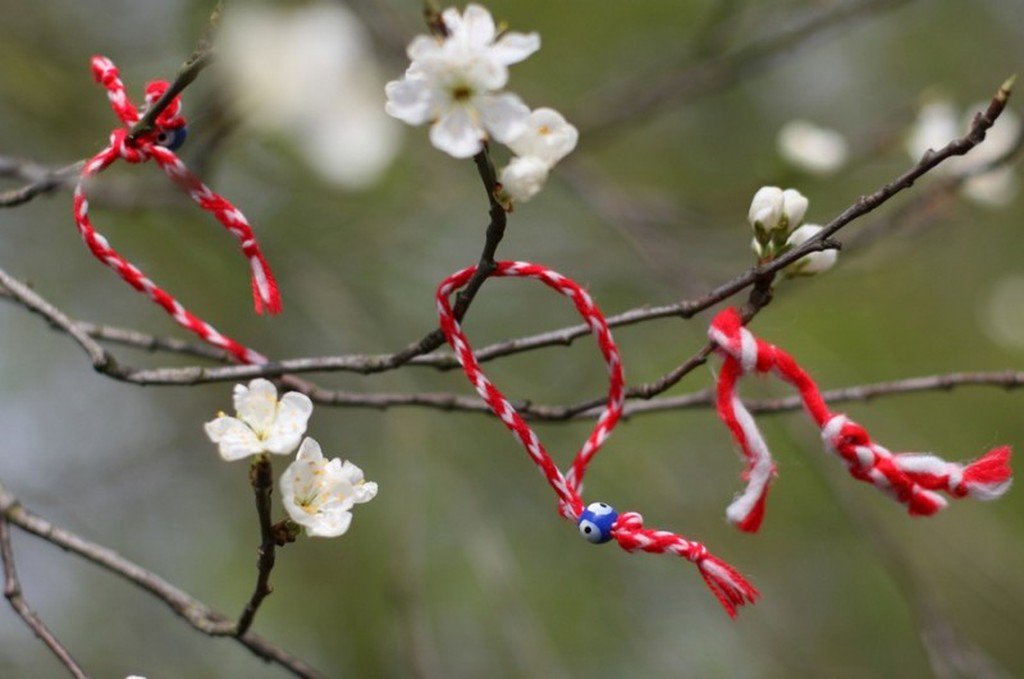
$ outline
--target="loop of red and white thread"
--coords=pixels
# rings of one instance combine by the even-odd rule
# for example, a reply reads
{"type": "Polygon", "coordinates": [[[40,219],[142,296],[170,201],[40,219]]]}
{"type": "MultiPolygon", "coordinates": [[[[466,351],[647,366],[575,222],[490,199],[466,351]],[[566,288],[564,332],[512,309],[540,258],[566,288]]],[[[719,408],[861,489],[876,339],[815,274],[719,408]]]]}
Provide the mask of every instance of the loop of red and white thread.
{"type": "MultiPolygon", "coordinates": [[[[85,163],[74,192],[74,215],[79,232],[94,256],[117,273],[124,280],[166,310],[176,322],[211,344],[223,348],[242,363],[264,363],[265,357],[222,334],[187,310],[173,297],[162,289],[111,247],[107,239],[96,231],[88,215],[89,204],[85,192],[85,182],[121,158],[130,163],[140,163],[151,159],[204,210],[210,212],[239,242],[250,266],[254,303],[257,312],[277,313],[282,309],[277,283],[260,249],[254,233],[243,214],[227,200],[214,192],[190,172],[173,151],[155,142],[160,133],[175,130],[185,125],[179,97],[175,97],[170,104],[157,118],[154,131],[141,136],[133,142],[128,141],[129,128],[140,120],[139,112],[128,96],[116,66],[106,57],[94,56],[91,63],[93,77],[106,89],[111,107],[124,126],[112,131],[109,145],[85,163]]],[[[151,105],[162,96],[169,86],[166,81],[152,81],[146,87],[146,102],[151,105]]]]}
{"type": "MultiPolygon", "coordinates": [[[[582,498],[583,479],[589,464],[620,419],[625,395],[625,380],[619,352],[603,315],[588,293],[572,280],[543,266],[526,262],[505,261],[497,263],[492,276],[534,278],[571,299],[580,315],[595,334],[609,374],[609,392],[605,406],[594,428],[576,455],[568,472],[563,475],[537,436],[503,394],[484,374],[467,339],[454,315],[449,299],[453,293],[467,284],[478,269],[474,266],[455,272],[439,284],[436,296],[440,327],[469,380],[479,394],[520,443],[557,495],[560,514],[576,523],[586,508],[582,498]]],[[[694,562],[708,586],[730,616],[735,616],[738,607],[756,600],[758,592],[739,572],[720,559],[710,554],[704,545],[667,531],[644,528],[640,513],[626,512],[618,516],[611,528],[611,536],[624,550],[676,555],[694,562]]]]}
{"type": "Polygon", "coordinates": [[[742,318],[735,308],[727,308],[717,315],[710,326],[709,336],[724,359],[717,386],[717,410],[748,460],[744,475],[748,485],[727,508],[727,518],[742,530],[756,533],[763,519],[767,493],[775,473],[775,466],[768,448],[754,419],[737,394],[736,383],[746,373],[773,373],[797,389],[807,412],[820,430],[825,448],[842,459],[853,477],[871,483],[908,507],[909,514],[924,516],[933,514],[946,506],[947,502],[937,491],[941,491],[954,498],[971,497],[982,500],[997,499],[1010,487],[1012,474],[1009,464],[1011,450],[1009,446],[994,448],[976,461],[966,464],[948,462],[932,454],[910,453],[893,453],[872,441],[866,430],[843,415],[830,411],[815,383],[787,352],[756,337],[743,326],[742,318]]]}

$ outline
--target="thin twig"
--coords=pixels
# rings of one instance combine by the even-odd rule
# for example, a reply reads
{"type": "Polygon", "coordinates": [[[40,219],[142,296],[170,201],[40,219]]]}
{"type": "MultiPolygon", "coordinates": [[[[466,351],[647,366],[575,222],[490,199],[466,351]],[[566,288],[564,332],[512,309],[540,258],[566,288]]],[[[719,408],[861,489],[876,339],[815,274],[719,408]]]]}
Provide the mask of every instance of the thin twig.
{"type": "Polygon", "coordinates": [[[0,207],[15,207],[28,202],[41,195],[72,184],[80,171],[84,161],[79,161],[58,169],[48,168],[27,160],[0,157],[0,176],[14,176],[29,182],[20,187],[0,192],[0,207]]]}
{"type": "MultiPolygon", "coordinates": [[[[195,629],[205,634],[213,636],[221,635],[225,624],[230,622],[226,617],[154,573],[126,559],[111,549],[89,541],[56,525],[25,508],[13,494],[0,482],[0,514],[13,525],[54,545],[79,556],[134,584],[157,597],[195,629]]],[[[235,638],[253,653],[268,662],[275,663],[299,677],[322,677],[320,673],[305,662],[252,632],[248,632],[235,638]]]]}
{"type": "Polygon", "coordinates": [[[251,626],[261,602],[273,591],[268,581],[275,563],[276,541],[273,526],[271,497],[273,486],[272,466],[268,457],[264,455],[255,460],[250,470],[250,479],[254,494],[261,535],[261,543],[259,547],[257,564],[258,572],[257,584],[251,597],[240,616],[233,634],[237,636],[245,634],[251,626]]]}
{"type": "Polygon", "coordinates": [[[4,570],[4,595],[14,610],[32,631],[52,652],[73,677],[77,679],[84,679],[88,676],[63,645],[53,634],[25,601],[16,570],[11,540],[9,524],[6,516],[0,514],[0,555],[4,570]]]}

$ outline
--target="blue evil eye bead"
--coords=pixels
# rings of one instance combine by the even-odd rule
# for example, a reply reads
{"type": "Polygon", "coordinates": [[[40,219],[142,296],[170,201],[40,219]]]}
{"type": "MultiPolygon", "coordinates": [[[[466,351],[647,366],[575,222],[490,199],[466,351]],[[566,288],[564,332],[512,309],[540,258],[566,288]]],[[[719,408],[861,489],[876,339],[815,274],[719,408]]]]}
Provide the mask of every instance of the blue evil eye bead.
{"type": "Polygon", "coordinates": [[[612,528],[618,518],[618,514],[612,506],[602,502],[594,502],[587,506],[580,516],[578,522],[578,529],[582,537],[592,543],[598,544],[606,542],[612,539],[612,528]]]}
{"type": "Polygon", "coordinates": [[[164,129],[160,131],[156,138],[156,143],[170,150],[176,150],[182,146],[187,137],[187,127],[181,125],[181,127],[170,129],[164,129]]]}

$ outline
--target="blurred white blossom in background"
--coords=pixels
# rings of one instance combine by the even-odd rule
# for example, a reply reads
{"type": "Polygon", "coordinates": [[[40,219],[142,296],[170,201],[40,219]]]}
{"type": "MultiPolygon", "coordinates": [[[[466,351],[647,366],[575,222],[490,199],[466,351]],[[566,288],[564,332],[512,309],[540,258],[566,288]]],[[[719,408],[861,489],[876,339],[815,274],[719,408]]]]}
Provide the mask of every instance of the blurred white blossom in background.
{"type": "Polygon", "coordinates": [[[220,67],[237,113],[256,129],[287,138],[298,148],[311,167],[326,180],[351,189],[365,188],[379,179],[399,150],[399,128],[383,111],[383,79],[366,30],[359,20],[339,3],[314,2],[286,8],[254,3],[232,6],[223,17],[218,42],[220,67]]]}
{"type": "Polygon", "coordinates": [[[837,131],[817,125],[805,120],[794,120],[785,124],[780,130],[777,137],[777,149],[782,158],[795,167],[810,174],[823,176],[831,175],[843,167],[848,159],[848,146],[844,137],[837,131]]]}
{"type": "Polygon", "coordinates": [[[990,339],[1004,347],[1017,350],[1024,350],[1024,275],[1011,275],[998,280],[990,293],[987,304],[981,308],[982,316],[982,326],[990,339]]]}
{"type": "MultiPolygon", "coordinates": [[[[987,134],[985,140],[966,155],[950,158],[936,169],[937,173],[954,174],[980,172],[965,181],[962,187],[963,194],[977,203],[991,207],[1004,207],[1013,201],[1019,191],[1020,177],[1011,165],[984,172],[979,171],[1008,152],[1016,143],[1021,131],[1021,118],[1010,109],[1005,109],[987,134]]],[[[967,109],[962,116],[951,101],[942,98],[927,102],[922,108],[908,135],[906,145],[908,153],[915,161],[929,150],[939,150],[969,129],[974,113],[987,109],[988,102],[979,103],[967,109]]]]}

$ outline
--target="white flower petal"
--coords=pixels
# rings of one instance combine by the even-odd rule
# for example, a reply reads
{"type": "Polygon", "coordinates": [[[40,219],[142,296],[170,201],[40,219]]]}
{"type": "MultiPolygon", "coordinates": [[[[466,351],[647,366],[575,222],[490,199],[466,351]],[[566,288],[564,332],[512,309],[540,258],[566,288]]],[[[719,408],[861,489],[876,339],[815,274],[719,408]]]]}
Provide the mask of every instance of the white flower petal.
{"type": "Polygon", "coordinates": [[[480,5],[474,4],[469,4],[464,11],[460,28],[467,46],[472,49],[481,49],[491,44],[495,36],[495,24],[489,11],[480,5]]]}
{"type": "MultiPolygon", "coordinates": [[[[349,529],[352,519],[352,513],[346,510],[336,510],[322,513],[303,524],[306,528],[307,534],[313,537],[323,537],[328,538],[341,536],[349,529]]],[[[302,522],[297,520],[298,524],[302,522]]]]}
{"type": "Polygon", "coordinates": [[[303,394],[296,392],[288,392],[281,398],[275,420],[267,432],[265,447],[268,452],[279,454],[290,454],[295,450],[306,430],[308,421],[312,413],[313,405],[310,399],[303,394]]]}
{"type": "Polygon", "coordinates": [[[317,440],[307,436],[302,442],[297,455],[297,460],[309,462],[309,461],[318,462],[324,459],[321,447],[317,440]]]}
{"type": "Polygon", "coordinates": [[[388,114],[411,125],[418,125],[428,122],[433,116],[433,99],[432,92],[426,80],[419,77],[411,77],[407,75],[404,79],[389,82],[385,88],[387,99],[385,110],[388,114]]]}
{"type": "Polygon", "coordinates": [[[272,382],[262,378],[258,378],[251,381],[248,386],[242,385],[236,385],[234,389],[233,402],[238,417],[247,423],[259,435],[265,434],[272,424],[277,411],[277,391],[272,382]]]}
{"type": "Polygon", "coordinates": [[[456,158],[466,158],[471,157],[482,150],[484,132],[473,120],[465,108],[461,106],[454,106],[431,127],[430,140],[435,147],[456,158]]]}
{"type": "Polygon", "coordinates": [[[354,492],[353,497],[354,503],[361,504],[369,501],[376,497],[378,490],[378,484],[375,482],[365,482],[353,487],[354,492]]]}
{"type": "Polygon", "coordinates": [[[407,54],[411,61],[416,61],[421,59],[433,57],[438,55],[442,49],[443,42],[434,36],[420,35],[414,38],[407,48],[407,54]]]}
{"type": "Polygon", "coordinates": [[[530,112],[529,108],[524,104],[518,96],[510,93],[496,95],[484,95],[476,98],[475,103],[484,127],[497,142],[506,143],[524,133],[530,112]]]}
{"type": "Polygon", "coordinates": [[[504,65],[510,65],[521,62],[540,49],[541,44],[539,35],[535,32],[526,34],[511,32],[502,36],[489,50],[489,55],[504,65]]]}
{"type": "Polygon", "coordinates": [[[211,440],[218,445],[220,456],[227,461],[235,461],[263,452],[263,444],[252,429],[244,422],[234,417],[222,416],[204,424],[204,429],[211,440]]]}

